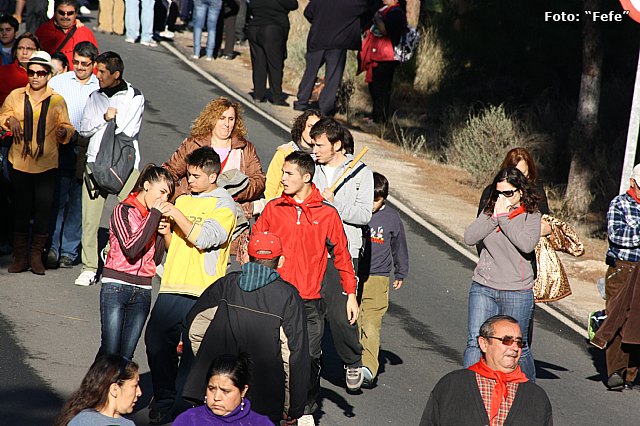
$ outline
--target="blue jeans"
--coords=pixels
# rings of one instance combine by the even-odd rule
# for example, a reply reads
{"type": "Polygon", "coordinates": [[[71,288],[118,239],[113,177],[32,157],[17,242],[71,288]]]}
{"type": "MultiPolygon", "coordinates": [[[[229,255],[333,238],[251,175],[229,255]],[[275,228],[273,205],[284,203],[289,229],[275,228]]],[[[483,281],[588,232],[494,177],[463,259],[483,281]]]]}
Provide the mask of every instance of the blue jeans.
{"type": "Polygon", "coordinates": [[[175,414],[182,410],[184,403],[180,397],[184,383],[194,358],[188,338],[186,316],[197,301],[197,297],[170,293],[159,293],[150,316],[145,333],[145,339],[147,358],[153,386],[153,400],[149,408],[158,412],[167,412],[173,408],[175,414]],[[181,338],[184,344],[182,357],[178,358],[176,347],[181,338]]]}
{"type": "Polygon", "coordinates": [[[468,332],[466,349],[464,355],[464,367],[466,368],[478,362],[481,356],[478,340],[480,326],[489,318],[496,315],[509,315],[517,320],[521,329],[524,343],[519,363],[522,370],[530,381],[535,382],[535,366],[533,356],[530,351],[527,340],[527,332],[534,308],[533,290],[514,291],[504,290],[498,290],[473,282],[469,291],[468,312],[468,332]]]}
{"type": "Polygon", "coordinates": [[[51,250],[57,255],[68,257],[73,260],[76,260],[81,239],[82,233],[82,181],[72,176],[61,176],[59,178],[59,186],[58,209],[55,223],[55,227],[52,233],[52,239],[51,250]]]}
{"type": "Polygon", "coordinates": [[[213,57],[216,41],[216,30],[218,18],[222,7],[222,0],[195,0],[193,12],[193,26],[194,48],[194,55],[200,56],[202,33],[206,22],[208,34],[206,49],[206,57],[213,57]]]}
{"type": "Polygon", "coordinates": [[[101,346],[97,356],[105,354],[119,354],[127,358],[132,359],[146,320],[150,310],[152,294],[151,289],[145,289],[137,286],[108,282],[104,282],[101,287],[100,298],[101,330],[101,346]]]}
{"type": "Polygon", "coordinates": [[[125,20],[126,38],[136,40],[140,34],[141,42],[148,42],[152,40],[153,32],[154,10],[154,0],[126,0],[125,20]],[[140,3],[142,6],[142,10],[140,13],[140,3]],[[143,29],[139,29],[141,25],[143,29]]]}

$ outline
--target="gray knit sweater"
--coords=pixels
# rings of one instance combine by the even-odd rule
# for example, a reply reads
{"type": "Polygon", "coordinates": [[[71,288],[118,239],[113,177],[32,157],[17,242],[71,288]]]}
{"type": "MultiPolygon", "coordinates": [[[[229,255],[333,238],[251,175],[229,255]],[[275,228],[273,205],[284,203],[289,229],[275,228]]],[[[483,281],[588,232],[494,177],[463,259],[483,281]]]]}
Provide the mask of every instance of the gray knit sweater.
{"type": "Polygon", "coordinates": [[[478,283],[499,290],[523,290],[532,289],[534,278],[531,262],[523,257],[522,253],[532,253],[539,240],[541,228],[541,213],[535,213],[523,213],[511,219],[505,214],[494,217],[483,213],[465,230],[464,240],[467,245],[475,245],[483,241],[484,246],[473,275],[473,280],[478,283]]]}

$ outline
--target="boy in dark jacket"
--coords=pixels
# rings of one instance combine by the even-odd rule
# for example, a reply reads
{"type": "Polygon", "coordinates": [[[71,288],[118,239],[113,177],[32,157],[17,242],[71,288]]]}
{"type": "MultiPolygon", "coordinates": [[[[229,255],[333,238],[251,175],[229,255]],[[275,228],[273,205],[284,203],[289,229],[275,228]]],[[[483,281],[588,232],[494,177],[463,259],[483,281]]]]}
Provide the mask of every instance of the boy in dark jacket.
{"type": "Polygon", "coordinates": [[[399,290],[408,272],[408,251],[404,227],[397,211],[385,204],[388,193],[389,184],[385,176],[375,172],[373,173],[374,189],[373,214],[369,224],[370,236],[365,246],[365,253],[359,269],[359,275],[363,281],[359,321],[360,340],[363,350],[362,356],[364,381],[362,386],[366,388],[372,388],[379,366],[378,357],[380,345],[380,334],[382,319],[388,308],[388,296],[392,266],[394,267],[394,276],[393,289],[399,290]]]}
{"type": "Polygon", "coordinates": [[[243,264],[241,272],[231,273],[212,284],[200,297],[187,316],[188,332],[195,359],[184,387],[183,398],[201,403],[206,391],[206,374],[210,367],[211,360],[225,354],[248,353],[251,359],[251,377],[248,396],[255,412],[268,416],[277,425],[284,418],[288,420],[298,419],[303,415],[307,394],[310,363],[306,321],[303,303],[296,288],[282,279],[276,269],[285,263],[280,239],[275,233],[253,233],[248,244],[249,262],[243,264]]]}

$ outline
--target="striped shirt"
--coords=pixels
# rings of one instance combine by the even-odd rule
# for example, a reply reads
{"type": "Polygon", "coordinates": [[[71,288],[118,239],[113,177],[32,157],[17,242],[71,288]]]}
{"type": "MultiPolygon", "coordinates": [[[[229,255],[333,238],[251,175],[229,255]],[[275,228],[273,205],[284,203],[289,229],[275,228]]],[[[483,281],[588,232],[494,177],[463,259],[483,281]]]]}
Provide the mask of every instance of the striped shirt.
{"type": "MultiPolygon", "coordinates": [[[[518,383],[507,383],[507,397],[501,403],[497,414],[490,422],[490,426],[503,426],[508,415],[516,395],[518,387],[518,383]]],[[[491,407],[492,390],[496,384],[496,380],[484,377],[476,373],[476,378],[478,386],[488,416],[492,408],[491,407]]]]}
{"type": "Polygon", "coordinates": [[[611,202],[607,214],[607,229],[609,244],[607,256],[622,260],[633,262],[638,262],[640,259],[640,206],[629,194],[625,193],[615,197],[611,202]]]}
{"type": "Polygon", "coordinates": [[[99,82],[93,73],[90,78],[85,84],[80,83],[73,70],[65,73],[55,76],[50,80],[49,85],[53,90],[63,96],[67,104],[70,121],[76,130],[80,128],[82,118],[84,109],[90,94],[99,88],[99,82]]]}

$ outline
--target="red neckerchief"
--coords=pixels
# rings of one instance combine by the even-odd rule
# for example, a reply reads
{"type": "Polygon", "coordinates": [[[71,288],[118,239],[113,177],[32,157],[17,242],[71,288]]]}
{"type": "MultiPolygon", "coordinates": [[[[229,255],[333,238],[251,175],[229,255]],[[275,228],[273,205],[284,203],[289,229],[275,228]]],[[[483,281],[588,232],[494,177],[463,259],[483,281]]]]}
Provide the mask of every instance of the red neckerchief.
{"type": "MultiPolygon", "coordinates": [[[[512,210],[508,215],[508,219],[510,219],[510,220],[521,214],[526,212],[526,210],[525,208],[521,203],[520,206],[512,210]]],[[[500,227],[498,227],[496,232],[500,232],[501,231],[500,227]]]]}
{"type": "Polygon", "coordinates": [[[636,197],[635,192],[631,186],[626,193],[633,198],[639,205],[640,203],[640,199],[636,197]]]}
{"type": "Polygon", "coordinates": [[[138,209],[141,213],[144,218],[148,215],[149,211],[137,198],[138,192],[133,192],[129,194],[129,195],[123,202],[132,206],[138,209]]]}
{"type": "Polygon", "coordinates": [[[490,421],[497,415],[502,401],[507,398],[508,394],[507,383],[523,383],[529,381],[518,365],[512,373],[505,373],[491,369],[481,357],[480,361],[468,368],[469,370],[473,371],[483,377],[497,381],[491,392],[491,404],[489,416],[490,421]],[[500,398],[495,397],[500,395],[500,398]]]}

